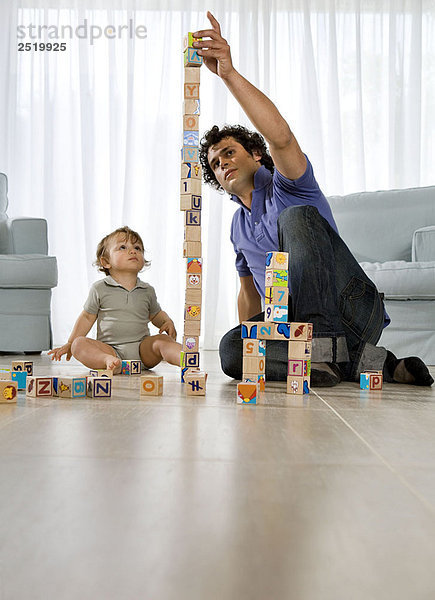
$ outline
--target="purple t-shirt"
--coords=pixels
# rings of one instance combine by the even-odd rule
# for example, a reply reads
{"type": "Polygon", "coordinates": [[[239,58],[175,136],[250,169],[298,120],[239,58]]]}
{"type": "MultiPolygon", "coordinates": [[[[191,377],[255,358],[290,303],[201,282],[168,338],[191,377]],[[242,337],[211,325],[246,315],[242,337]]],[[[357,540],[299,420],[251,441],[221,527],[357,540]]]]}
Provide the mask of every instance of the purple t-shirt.
{"type": "Polygon", "coordinates": [[[231,229],[231,238],[236,254],[236,268],[240,277],[252,275],[257,290],[263,299],[265,295],[265,252],[278,250],[278,237],[277,220],[281,212],[289,206],[308,205],[314,206],[333,228],[338,232],[331,209],[314,176],[312,166],[307,157],[307,166],[304,174],[296,180],[289,180],[275,169],[273,176],[266,167],[261,166],[254,175],[254,189],[252,193],[251,211],[241,202],[237,196],[232,195],[232,199],[241,206],[234,214],[231,229]]]}

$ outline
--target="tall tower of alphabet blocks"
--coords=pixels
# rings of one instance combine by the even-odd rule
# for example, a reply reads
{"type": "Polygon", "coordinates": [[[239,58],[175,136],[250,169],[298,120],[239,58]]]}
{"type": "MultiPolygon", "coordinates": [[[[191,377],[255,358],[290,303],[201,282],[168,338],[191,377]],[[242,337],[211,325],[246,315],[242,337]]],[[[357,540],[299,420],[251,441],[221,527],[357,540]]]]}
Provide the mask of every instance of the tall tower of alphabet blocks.
{"type": "Polygon", "coordinates": [[[199,341],[202,306],[202,283],[203,271],[201,229],[202,187],[202,172],[199,160],[199,127],[200,105],[200,67],[203,61],[193,46],[194,39],[191,32],[185,36],[183,45],[184,59],[184,77],[183,88],[184,92],[183,111],[183,138],[181,162],[180,208],[184,215],[184,233],[183,256],[186,260],[186,280],[183,346],[181,360],[182,382],[188,374],[198,373],[200,366],[199,341]]]}

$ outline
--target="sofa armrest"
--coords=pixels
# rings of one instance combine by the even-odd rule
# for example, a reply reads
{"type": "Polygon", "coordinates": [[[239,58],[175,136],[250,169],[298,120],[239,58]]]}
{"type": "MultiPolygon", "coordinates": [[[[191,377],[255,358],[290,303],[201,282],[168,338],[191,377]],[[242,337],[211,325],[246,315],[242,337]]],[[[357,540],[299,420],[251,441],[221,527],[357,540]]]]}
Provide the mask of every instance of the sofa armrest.
{"type": "Polygon", "coordinates": [[[48,246],[47,223],[45,219],[39,218],[31,218],[24,217],[20,218],[12,218],[0,221],[0,254],[48,254],[48,246]]]}
{"type": "Polygon", "coordinates": [[[416,262],[435,261],[435,225],[429,226],[418,229],[414,232],[412,242],[412,261],[416,262]]]}

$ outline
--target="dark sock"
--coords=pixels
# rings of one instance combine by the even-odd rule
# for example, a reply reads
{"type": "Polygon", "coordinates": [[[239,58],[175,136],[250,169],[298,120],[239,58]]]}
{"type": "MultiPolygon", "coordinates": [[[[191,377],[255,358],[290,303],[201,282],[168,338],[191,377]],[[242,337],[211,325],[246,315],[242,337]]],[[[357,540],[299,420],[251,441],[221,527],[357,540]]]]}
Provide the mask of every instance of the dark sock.
{"type": "Polygon", "coordinates": [[[338,384],[341,380],[341,376],[340,372],[338,368],[335,364],[331,363],[312,363],[310,382],[311,380],[311,387],[332,387],[338,384]]]}
{"type": "Polygon", "coordinates": [[[387,357],[384,364],[383,372],[384,378],[386,382],[402,383],[423,386],[430,386],[435,382],[430,374],[428,369],[422,360],[417,357],[408,357],[400,359],[397,359],[393,353],[387,350],[387,357]]]}

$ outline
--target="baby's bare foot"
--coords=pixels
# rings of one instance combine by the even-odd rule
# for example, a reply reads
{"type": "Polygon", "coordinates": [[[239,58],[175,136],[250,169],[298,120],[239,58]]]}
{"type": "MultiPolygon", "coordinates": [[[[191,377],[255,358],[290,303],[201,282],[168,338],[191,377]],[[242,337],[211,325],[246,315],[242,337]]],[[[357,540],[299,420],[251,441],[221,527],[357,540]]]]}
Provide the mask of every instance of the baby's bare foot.
{"type": "Polygon", "coordinates": [[[105,361],[106,365],[106,369],[114,370],[113,371],[114,375],[120,373],[121,371],[121,360],[115,356],[109,355],[108,355],[105,361]]]}

